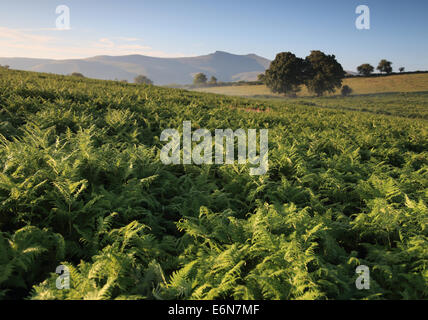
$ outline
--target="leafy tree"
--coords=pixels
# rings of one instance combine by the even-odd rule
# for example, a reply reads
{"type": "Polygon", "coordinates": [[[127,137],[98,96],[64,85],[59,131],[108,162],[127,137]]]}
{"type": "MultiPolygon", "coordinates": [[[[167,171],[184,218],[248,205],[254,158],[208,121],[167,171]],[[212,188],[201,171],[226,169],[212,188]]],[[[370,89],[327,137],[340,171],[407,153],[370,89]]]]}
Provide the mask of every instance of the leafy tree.
{"type": "Polygon", "coordinates": [[[347,85],[344,85],[341,90],[342,97],[343,96],[349,96],[353,92],[352,88],[347,85]]]}
{"type": "Polygon", "coordinates": [[[261,74],[259,74],[257,78],[259,80],[257,81],[264,82],[265,82],[265,74],[263,73],[261,74]]]}
{"type": "Polygon", "coordinates": [[[338,63],[334,55],[327,55],[320,51],[312,51],[310,55],[306,57],[306,61],[310,64],[311,68],[311,75],[305,82],[306,85],[309,91],[317,94],[317,96],[322,96],[326,92],[334,92],[338,88],[342,87],[342,80],[345,76],[345,72],[342,67],[340,63],[338,63]]]}
{"type": "Polygon", "coordinates": [[[74,72],[71,74],[71,76],[76,77],[84,78],[84,75],[82,73],[74,72]]]}
{"type": "Polygon", "coordinates": [[[300,90],[300,87],[304,82],[308,74],[309,67],[308,62],[301,58],[296,57],[292,52],[282,52],[277,55],[275,59],[271,64],[269,69],[265,72],[265,82],[268,88],[269,88],[275,93],[282,93],[287,95],[293,95],[300,90]]]}
{"type": "Polygon", "coordinates": [[[361,64],[357,69],[358,73],[365,76],[369,76],[370,74],[374,72],[374,67],[372,65],[368,64],[361,64]]]}
{"type": "Polygon", "coordinates": [[[386,73],[388,74],[392,73],[393,69],[392,66],[392,62],[388,61],[384,59],[380,61],[378,66],[377,69],[378,70],[382,73],[386,73]]]}
{"type": "Polygon", "coordinates": [[[202,85],[207,83],[207,79],[206,75],[202,73],[199,73],[194,76],[194,81],[193,81],[195,85],[202,85]]]}
{"type": "Polygon", "coordinates": [[[405,68],[404,67],[400,67],[399,70],[400,74],[401,73],[405,71],[405,68]]]}
{"type": "Polygon", "coordinates": [[[216,85],[217,83],[217,78],[213,76],[212,76],[209,82],[210,85],[216,85]]]}
{"type": "Polygon", "coordinates": [[[151,80],[147,77],[143,75],[140,75],[138,76],[134,79],[134,82],[137,84],[142,84],[153,85],[153,81],[151,80]]]}

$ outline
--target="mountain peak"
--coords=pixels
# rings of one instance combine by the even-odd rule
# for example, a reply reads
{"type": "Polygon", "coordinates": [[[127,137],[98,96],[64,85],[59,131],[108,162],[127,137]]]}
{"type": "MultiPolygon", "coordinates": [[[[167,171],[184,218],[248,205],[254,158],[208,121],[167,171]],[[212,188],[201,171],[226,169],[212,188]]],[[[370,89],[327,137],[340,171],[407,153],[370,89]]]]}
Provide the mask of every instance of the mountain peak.
{"type": "Polygon", "coordinates": [[[215,51],[213,55],[233,55],[231,53],[223,51],[215,51]]]}

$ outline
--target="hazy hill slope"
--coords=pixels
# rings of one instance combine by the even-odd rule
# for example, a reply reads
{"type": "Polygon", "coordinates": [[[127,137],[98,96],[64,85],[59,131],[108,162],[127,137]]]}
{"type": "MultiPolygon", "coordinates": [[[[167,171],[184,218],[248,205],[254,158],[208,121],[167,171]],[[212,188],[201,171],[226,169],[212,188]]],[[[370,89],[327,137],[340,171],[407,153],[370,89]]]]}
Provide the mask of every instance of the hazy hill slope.
{"type": "Polygon", "coordinates": [[[256,73],[255,78],[253,75],[254,81],[257,77],[257,75],[265,71],[269,67],[270,61],[261,57],[254,55],[235,55],[220,51],[218,51],[213,54],[192,58],[182,58],[178,61],[202,70],[208,74],[213,75],[221,81],[236,81],[243,80],[239,76],[245,77],[247,73],[256,73]]]}
{"type": "Polygon", "coordinates": [[[253,54],[247,55],[237,55],[219,51],[212,54],[202,56],[183,58],[161,58],[139,55],[117,56],[98,56],[85,59],[61,60],[14,58],[0,58],[0,65],[8,65],[13,69],[52,73],[65,75],[74,72],[79,72],[88,77],[106,80],[123,79],[131,81],[139,74],[144,74],[160,85],[171,84],[190,84],[195,73],[204,72],[209,77],[214,76],[220,81],[226,81],[255,80],[258,74],[264,72],[269,66],[270,60],[253,54]]]}
{"type": "Polygon", "coordinates": [[[135,78],[135,74],[124,69],[118,66],[106,64],[106,63],[96,61],[76,60],[69,60],[67,61],[53,61],[36,65],[31,68],[31,71],[52,73],[59,74],[70,74],[74,72],[78,72],[83,74],[87,77],[92,78],[109,80],[120,79],[125,79],[129,80],[135,78]]]}
{"type": "Polygon", "coordinates": [[[34,71],[31,69],[40,64],[52,63],[55,60],[47,59],[43,59],[21,58],[0,58],[0,65],[7,65],[11,67],[13,69],[29,71],[34,71]]]}

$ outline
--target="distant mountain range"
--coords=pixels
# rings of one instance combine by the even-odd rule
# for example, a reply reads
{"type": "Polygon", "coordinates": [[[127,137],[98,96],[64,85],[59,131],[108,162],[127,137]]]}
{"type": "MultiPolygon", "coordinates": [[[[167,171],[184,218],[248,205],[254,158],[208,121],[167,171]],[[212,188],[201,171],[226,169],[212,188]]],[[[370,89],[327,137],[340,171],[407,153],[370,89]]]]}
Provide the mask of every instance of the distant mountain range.
{"type": "Polygon", "coordinates": [[[144,75],[150,78],[156,85],[179,84],[188,84],[192,83],[194,75],[201,72],[206,74],[208,78],[214,76],[220,81],[252,81],[257,79],[257,75],[264,72],[269,66],[271,61],[255,54],[239,55],[218,51],[212,54],[202,56],[182,58],[162,58],[139,55],[115,56],[99,56],[83,59],[57,60],[22,58],[0,58],[0,65],[8,65],[13,69],[66,75],[75,72],[82,73],[85,77],[108,80],[126,80],[132,83],[137,75],[144,75]]]}
{"type": "MultiPolygon", "coordinates": [[[[238,55],[220,51],[202,56],[178,58],[163,58],[140,55],[112,56],[99,56],[83,59],[56,60],[50,59],[15,58],[0,58],[0,65],[8,65],[12,69],[68,75],[75,72],[80,73],[89,78],[108,80],[126,80],[132,83],[137,75],[144,75],[151,79],[156,85],[171,85],[176,84],[180,85],[191,84],[195,74],[202,72],[209,78],[214,75],[221,82],[255,81],[258,75],[269,68],[271,61],[256,54],[238,55]]],[[[349,75],[356,75],[356,72],[346,71],[349,75]]]]}

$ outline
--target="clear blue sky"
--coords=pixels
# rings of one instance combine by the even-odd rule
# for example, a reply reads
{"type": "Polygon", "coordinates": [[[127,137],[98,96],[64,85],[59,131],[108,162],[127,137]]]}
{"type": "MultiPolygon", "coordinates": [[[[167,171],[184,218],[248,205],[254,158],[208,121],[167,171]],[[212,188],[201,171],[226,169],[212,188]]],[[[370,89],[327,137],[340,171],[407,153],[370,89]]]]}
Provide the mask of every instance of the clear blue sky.
{"type": "Polygon", "coordinates": [[[428,70],[428,0],[368,0],[364,1],[344,0],[244,0],[121,0],[15,0],[0,2],[0,56],[15,56],[57,58],[85,57],[104,53],[117,55],[134,53],[158,56],[191,56],[205,54],[220,50],[238,54],[254,53],[272,59],[280,51],[290,51],[303,58],[312,50],[317,49],[336,55],[346,70],[354,70],[359,64],[367,62],[376,65],[383,57],[393,62],[395,69],[403,65],[408,70],[428,70]],[[71,31],[55,31],[55,8],[63,3],[71,9],[71,31]],[[368,5],[371,11],[371,30],[356,30],[356,7],[361,4],[368,5]]]}

